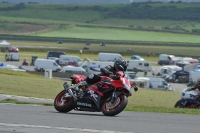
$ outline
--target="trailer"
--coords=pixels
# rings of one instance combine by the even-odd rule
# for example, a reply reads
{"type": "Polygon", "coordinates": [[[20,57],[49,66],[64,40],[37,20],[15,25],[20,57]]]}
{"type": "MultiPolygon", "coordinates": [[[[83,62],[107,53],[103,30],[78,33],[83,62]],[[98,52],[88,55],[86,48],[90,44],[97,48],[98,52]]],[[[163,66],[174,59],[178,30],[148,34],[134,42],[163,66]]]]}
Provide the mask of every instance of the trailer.
{"type": "Polygon", "coordinates": [[[134,71],[136,69],[142,71],[150,71],[151,72],[152,71],[152,67],[150,63],[148,61],[142,60],[127,60],[128,67],[127,68],[128,71],[134,71]]]}

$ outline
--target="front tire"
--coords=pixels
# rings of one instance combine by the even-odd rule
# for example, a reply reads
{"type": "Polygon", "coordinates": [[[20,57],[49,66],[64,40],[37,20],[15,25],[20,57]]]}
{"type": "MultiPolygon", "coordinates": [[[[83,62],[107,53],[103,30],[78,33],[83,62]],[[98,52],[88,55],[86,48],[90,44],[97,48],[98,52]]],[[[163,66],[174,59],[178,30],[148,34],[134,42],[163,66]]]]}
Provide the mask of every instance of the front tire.
{"type": "Polygon", "coordinates": [[[68,112],[72,110],[73,109],[72,105],[74,101],[72,97],[70,97],[64,98],[65,93],[66,95],[66,90],[64,90],[60,92],[56,97],[54,101],[54,108],[59,112],[68,112]]]}
{"type": "Polygon", "coordinates": [[[177,101],[175,105],[173,106],[176,108],[184,108],[181,102],[182,101],[177,101]]]}
{"type": "Polygon", "coordinates": [[[120,95],[115,101],[111,103],[112,102],[106,101],[104,102],[101,109],[102,113],[106,116],[114,116],[118,114],[124,110],[127,105],[128,101],[128,98],[124,95],[120,95]]]}

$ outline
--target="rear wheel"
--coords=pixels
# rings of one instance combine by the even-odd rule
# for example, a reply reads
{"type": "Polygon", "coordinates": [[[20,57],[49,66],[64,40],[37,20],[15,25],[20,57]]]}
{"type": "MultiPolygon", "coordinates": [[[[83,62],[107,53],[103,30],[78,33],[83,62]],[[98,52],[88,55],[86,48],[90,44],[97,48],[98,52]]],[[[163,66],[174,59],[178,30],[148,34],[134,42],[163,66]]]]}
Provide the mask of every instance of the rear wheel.
{"type": "Polygon", "coordinates": [[[57,111],[62,112],[68,112],[72,110],[73,109],[72,105],[74,101],[72,97],[64,97],[66,93],[66,90],[64,90],[60,92],[56,97],[54,101],[54,107],[57,111]]]}
{"type": "Polygon", "coordinates": [[[104,102],[101,109],[103,114],[107,116],[113,116],[118,114],[124,110],[127,105],[128,101],[128,98],[124,95],[120,95],[114,102],[106,101],[104,102]]]}

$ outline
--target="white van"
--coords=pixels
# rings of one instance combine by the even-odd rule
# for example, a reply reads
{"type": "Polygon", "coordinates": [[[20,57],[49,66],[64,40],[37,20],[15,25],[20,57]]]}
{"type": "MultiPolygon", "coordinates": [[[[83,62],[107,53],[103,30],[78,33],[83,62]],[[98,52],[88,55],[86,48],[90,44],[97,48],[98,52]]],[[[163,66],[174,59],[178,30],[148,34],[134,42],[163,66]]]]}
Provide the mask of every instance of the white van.
{"type": "Polygon", "coordinates": [[[20,54],[15,52],[10,52],[12,53],[7,54],[6,58],[5,56],[6,60],[7,61],[19,61],[20,59],[20,54]]]}
{"type": "Polygon", "coordinates": [[[127,69],[128,71],[132,71],[135,69],[133,68],[139,69],[143,71],[152,71],[152,67],[150,63],[148,61],[142,60],[127,60],[127,64],[128,64],[127,69]]]}
{"type": "Polygon", "coordinates": [[[58,72],[62,69],[61,68],[56,62],[57,61],[46,59],[36,59],[35,64],[34,70],[35,69],[37,71],[44,71],[46,69],[52,69],[52,71],[54,71],[58,72]]]}
{"type": "Polygon", "coordinates": [[[73,73],[86,74],[86,71],[81,67],[68,66],[64,66],[61,71],[62,72],[66,73],[69,72],[73,73]]]}
{"type": "Polygon", "coordinates": [[[160,54],[159,57],[158,64],[161,65],[168,65],[173,64],[172,59],[172,58],[176,57],[174,55],[162,54],[160,54]]]}
{"type": "Polygon", "coordinates": [[[98,56],[98,61],[105,61],[110,62],[110,61],[114,62],[117,58],[123,58],[121,54],[115,53],[99,53],[98,56]]]}
{"type": "Polygon", "coordinates": [[[169,83],[167,83],[164,79],[160,78],[149,77],[149,87],[152,88],[158,89],[169,90],[174,90],[169,83]]]}
{"type": "Polygon", "coordinates": [[[113,67],[114,63],[115,62],[108,62],[96,61],[92,61],[88,59],[85,59],[81,65],[79,66],[81,67],[89,74],[99,74],[100,72],[100,68],[107,67],[105,66],[112,65],[113,67]]]}
{"type": "MultiPolygon", "coordinates": [[[[71,56],[65,55],[61,55],[59,59],[59,65],[64,66],[68,63],[72,63],[75,65],[73,66],[79,66],[81,62],[81,59],[77,56],[71,56]]],[[[69,64],[71,65],[73,64],[69,64]]]]}

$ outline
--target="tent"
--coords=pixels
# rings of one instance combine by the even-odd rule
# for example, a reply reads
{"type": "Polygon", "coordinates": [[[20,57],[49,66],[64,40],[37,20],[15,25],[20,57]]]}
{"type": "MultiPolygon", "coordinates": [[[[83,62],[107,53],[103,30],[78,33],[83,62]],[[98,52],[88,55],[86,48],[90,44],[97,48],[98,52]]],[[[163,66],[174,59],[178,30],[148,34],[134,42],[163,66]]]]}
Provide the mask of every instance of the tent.
{"type": "Polygon", "coordinates": [[[3,40],[0,44],[0,46],[11,46],[11,44],[5,40],[3,40]]]}
{"type": "Polygon", "coordinates": [[[178,71],[177,71],[174,73],[175,77],[175,82],[177,79],[179,83],[187,83],[189,80],[189,72],[182,70],[178,71]]]}
{"type": "Polygon", "coordinates": [[[7,65],[4,63],[0,63],[0,68],[7,68],[7,65]]]}

